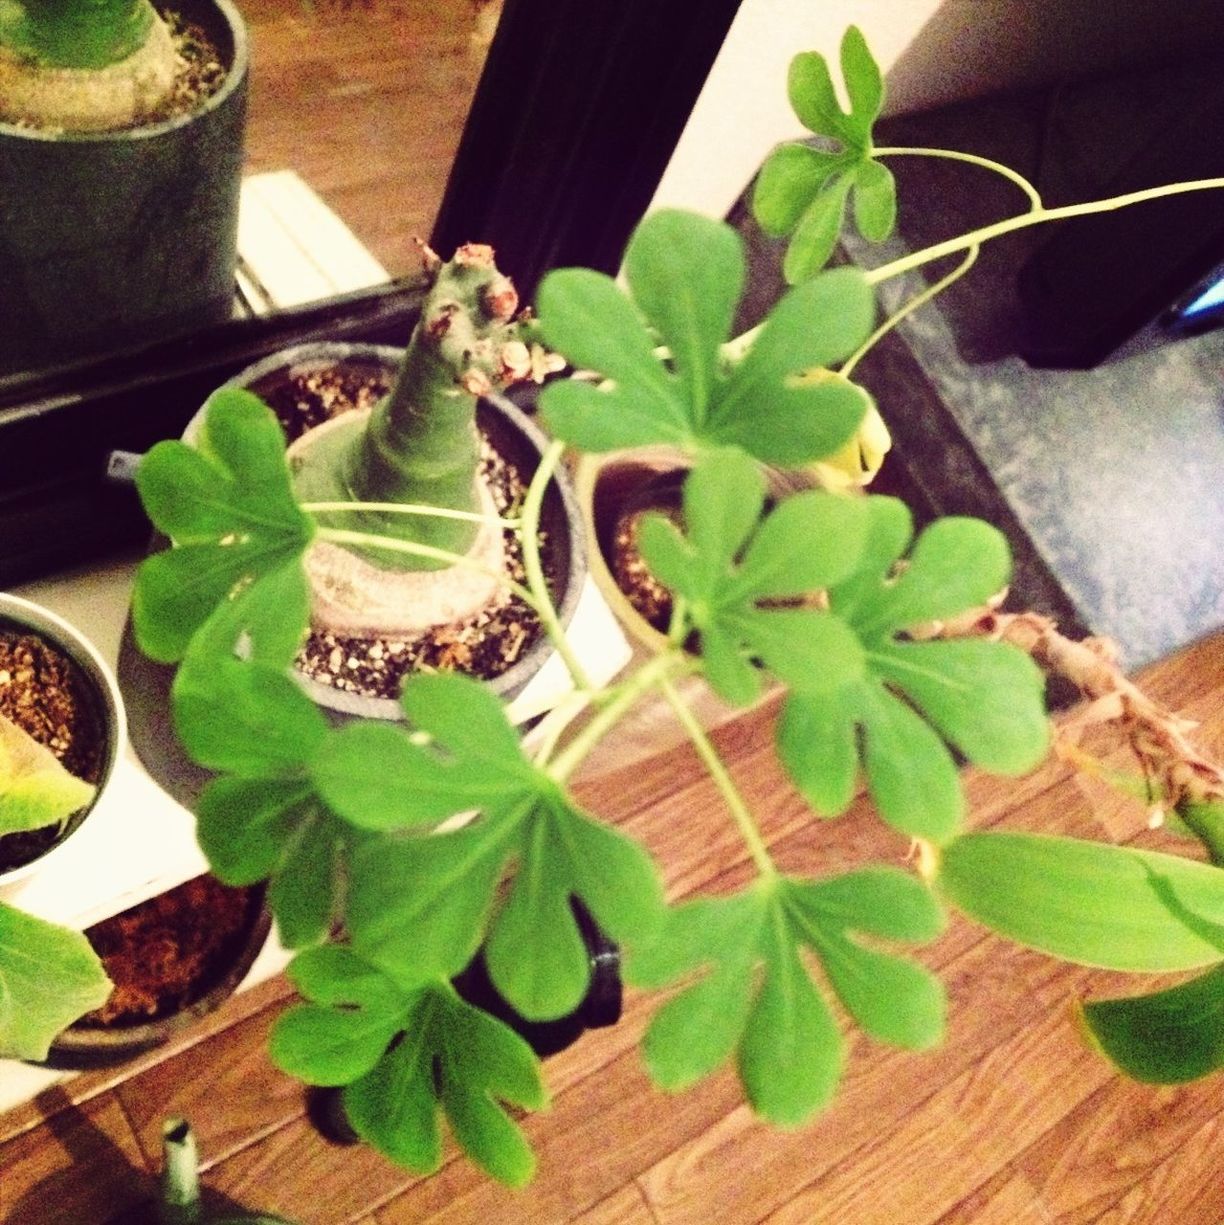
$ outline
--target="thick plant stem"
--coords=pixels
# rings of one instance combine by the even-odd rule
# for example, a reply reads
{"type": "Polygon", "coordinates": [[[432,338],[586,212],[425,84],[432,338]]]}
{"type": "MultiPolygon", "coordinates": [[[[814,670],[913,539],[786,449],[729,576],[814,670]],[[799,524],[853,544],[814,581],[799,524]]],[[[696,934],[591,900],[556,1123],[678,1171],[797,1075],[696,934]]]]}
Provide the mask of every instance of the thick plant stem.
{"type": "MultiPolygon", "coordinates": [[[[491,248],[472,244],[461,248],[450,262],[440,266],[390,393],[375,406],[368,419],[354,418],[318,432],[295,458],[295,489],[300,500],[310,503],[349,502],[427,505],[463,513],[456,516],[415,517],[368,509],[342,523],[334,515],[323,513],[324,526],[352,527],[460,555],[468,552],[476,541],[481,498],[477,485],[481,446],[475,418],[479,397],[528,373],[531,363],[515,317],[519,303],[511,282],[496,269],[491,248]]],[[[409,570],[437,569],[426,553],[402,555],[396,565],[409,570]]]]}
{"type": "Polygon", "coordinates": [[[503,572],[492,572],[467,557],[413,541],[392,539],[373,534],[330,528],[319,528],[316,539],[351,548],[390,553],[403,557],[426,560],[441,566],[458,566],[483,573],[492,573],[504,586],[538,613],[535,598],[529,590],[511,579],[503,572]]]}
{"type": "Polygon", "coordinates": [[[125,60],[143,46],[157,16],[147,0],[16,0],[0,6],[0,47],[46,68],[90,70],[99,70],[125,60]]]}
{"type": "Polygon", "coordinates": [[[874,285],[943,257],[963,251],[1009,233],[1038,224],[1113,211],[1133,205],[1189,192],[1224,188],[1224,178],[1212,178],[1142,190],[1106,199],[1047,209],[1043,207],[996,222],[926,248],[867,272],[867,282],[874,285]]]}
{"type": "Polygon", "coordinates": [[[739,790],[699,721],[668,679],[664,678],[660,684],[661,691],[681,724],[720,792],[761,875],[770,878],[777,876],[777,870],[751,813],[739,790]]]}
{"type": "Polygon", "coordinates": [[[521,533],[524,569],[534,608],[544,629],[570,675],[575,687],[582,691],[591,691],[594,687],[585,668],[568,641],[545,579],[539,551],[539,523],[544,494],[564,451],[563,443],[553,442],[544,453],[524,500],[521,533]]]}

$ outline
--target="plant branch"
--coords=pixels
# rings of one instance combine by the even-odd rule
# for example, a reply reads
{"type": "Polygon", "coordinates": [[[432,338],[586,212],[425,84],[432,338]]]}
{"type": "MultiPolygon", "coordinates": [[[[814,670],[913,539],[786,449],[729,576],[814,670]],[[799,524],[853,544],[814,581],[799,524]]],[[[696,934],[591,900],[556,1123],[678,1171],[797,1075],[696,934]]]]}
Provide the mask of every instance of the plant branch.
{"type": "Polygon", "coordinates": [[[929,286],[914,297],[881,324],[843,365],[840,371],[843,377],[849,378],[857,365],[868,352],[885,336],[916,310],[930,301],[970,270],[978,258],[981,246],[976,244],[970,247],[961,263],[942,279],[929,286]]]}
{"type": "Polygon", "coordinates": [[[900,258],[866,273],[867,282],[874,285],[948,255],[956,253],[1009,233],[1038,224],[1117,210],[1137,204],[1179,194],[1224,188],[1224,178],[1213,178],[1151,188],[1101,200],[1053,208],[1044,207],[998,221],[900,258]]]}
{"type": "Polygon", "coordinates": [[[1224,858],[1224,770],[1201,755],[1187,737],[1195,724],[1179,717],[1149,697],[1120,671],[1112,642],[1094,637],[1078,642],[1061,635],[1052,619],[1032,612],[1004,613],[989,607],[968,612],[953,619],[923,628],[915,637],[954,637],[981,636],[1011,643],[1028,653],[1046,672],[1068,678],[1091,702],[1080,718],[1081,723],[1110,722],[1118,724],[1141,765],[1151,794],[1182,817],[1216,859],[1224,858]]]}
{"type": "Polygon", "coordinates": [[[742,795],[699,721],[668,679],[664,678],[660,684],[661,691],[674,712],[723,797],[754,862],[762,876],[773,877],[778,873],[766,845],[742,795]]]}
{"type": "Polygon", "coordinates": [[[532,605],[559,656],[566,667],[577,690],[589,691],[594,688],[588,673],[569,642],[548,588],[541,561],[539,546],[539,527],[544,493],[562,457],[564,446],[559,442],[552,442],[542,456],[524,499],[520,532],[526,580],[532,596],[532,605]]]}
{"type": "Polygon", "coordinates": [[[379,502],[351,502],[329,501],[325,502],[308,502],[299,504],[299,508],[305,513],[312,515],[343,512],[362,512],[413,515],[461,520],[479,523],[495,523],[501,527],[515,529],[519,527],[521,520],[516,518],[503,518],[455,509],[418,504],[406,504],[379,502]]]}
{"type": "Polygon", "coordinates": [[[982,167],[998,174],[1012,182],[1025,193],[1033,210],[1044,208],[1040,194],[1034,185],[1024,176],[1010,167],[988,158],[964,152],[937,148],[917,147],[877,147],[872,149],[872,157],[921,156],[957,161],[982,167]]]}
{"type": "Polygon", "coordinates": [[[602,739],[640,698],[652,689],[659,686],[672,675],[679,675],[694,668],[696,664],[678,652],[665,652],[651,659],[625,681],[604,691],[603,697],[607,699],[591,720],[548,768],[548,774],[558,782],[564,782],[602,739]]]}

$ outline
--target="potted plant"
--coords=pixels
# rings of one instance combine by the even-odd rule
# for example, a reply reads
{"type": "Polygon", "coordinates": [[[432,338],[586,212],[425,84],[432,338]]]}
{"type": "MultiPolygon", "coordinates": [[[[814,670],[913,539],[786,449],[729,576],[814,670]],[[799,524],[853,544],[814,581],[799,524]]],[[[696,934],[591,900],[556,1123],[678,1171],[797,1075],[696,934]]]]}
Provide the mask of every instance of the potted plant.
{"type": "Polygon", "coordinates": [[[112,988],[98,958],[82,934],[27,912],[21,906],[22,884],[51,857],[69,853],[68,841],[95,809],[121,753],[124,740],[122,704],[115,681],[93,647],[57,616],[16,596],[0,595],[0,899],[0,1056],[43,1059],[55,1035],[76,1018],[103,1003],[112,988]]]}
{"type": "MultiPolygon", "coordinates": [[[[868,237],[892,226],[893,184],[870,141],[883,83],[860,34],[851,29],[841,51],[851,110],[841,109],[824,59],[804,54],[791,69],[791,100],[828,147],[788,146],[762,172],[756,207],[767,229],[794,232],[786,267],[795,284],[751,335],[728,339],[745,272],[741,242],[724,224],[670,211],[646,218],[625,253],[626,288],[588,269],[554,271],[540,288],[538,312],[505,347],[504,283],[482,251],[476,276],[470,250],[443,268],[397,379],[417,445],[387,466],[399,476],[422,453],[447,474],[447,490],[429,504],[353,503],[346,481],[291,473],[276,420],[251,396],[230,391],[214,398],[193,446],[164,442],[145,457],[138,480],[149,515],[176,545],[144,562],[135,595],[135,624],[146,651],[178,664],[171,702],[187,752],[217,774],[198,801],[199,837],[217,875],[236,884],[266,879],[303,1002],[283,1016],[271,1037],[274,1060],[313,1085],[339,1086],[352,1128],[393,1160],[425,1173],[441,1161],[440,1113],[475,1162],[508,1184],[529,1179],[534,1158],[507,1109],[544,1104],[538,1065],[521,1037],[459,996],[452,981],[480,950],[491,982],[521,1016],[542,1022],[573,1009],[592,974],[571,903],[575,897],[626,953],[629,980],[644,988],[681,987],[658,1010],[642,1046],[652,1077],[665,1089],[683,1089],[734,1058],[749,1102],[765,1119],[791,1126],[815,1116],[836,1090],[844,1047],[828,996],[874,1039],[919,1050],[941,1039],[945,998],[939,982],[894,946],[933,940],[951,908],[1054,957],[1138,972],[1207,971],[1170,995],[1091,1005],[1085,1014],[1102,1047],[1127,1070],[1157,1079],[1202,1074],[1218,1065],[1224,895],[1224,776],[1189,745],[1182,727],[1123,678],[1099,643],[1070,643],[1042,618],[999,610],[1010,557],[1003,535],[980,520],[943,518],[914,538],[910,513],[897,499],[809,488],[770,500],[763,468],[803,472],[850,449],[872,405],[850,376],[859,357],[896,319],[877,324],[872,284],[944,254],[974,251],[992,235],[1059,216],[1123,206],[1126,198],[1048,211],[1029,187],[1030,211],[875,270],[823,271],[849,198],[868,237]],[[495,366],[540,367],[539,341],[590,377],[553,380],[541,394],[540,415],[553,437],[522,501],[523,594],[559,650],[591,715],[578,731],[525,748],[490,689],[453,671],[410,675],[399,697],[405,721],[330,723],[289,674],[310,618],[305,553],[316,539],[458,567],[484,566],[464,550],[476,515],[469,497],[471,399],[495,366]],[[663,446],[688,458],[677,517],[645,515],[637,537],[644,564],[672,596],[671,621],[643,662],[605,687],[594,687],[567,646],[536,557],[539,507],[566,449],[595,454],[663,446]],[[1070,677],[1140,755],[1147,789],[1206,849],[1208,861],[1052,837],[968,830],[954,751],[986,770],[1018,776],[1050,753],[1042,669],[1070,677]],[[575,772],[639,701],[660,695],[708,767],[757,872],[746,888],[669,908],[650,851],[580,808],[568,786],[575,772]],[[770,683],[782,691],[777,756],[817,820],[845,810],[862,776],[883,820],[912,844],[912,859],[831,876],[782,873],[678,682],[696,674],[729,705],[746,706],[770,683]],[[461,409],[467,461],[457,477],[436,457],[461,451],[441,443],[461,409]],[[416,520],[468,524],[464,536],[422,538],[416,520]],[[493,352],[467,330],[481,315],[495,322],[493,352]],[[468,372],[475,351],[489,359],[477,378],[468,372]],[[1141,1021],[1159,1015],[1157,1043],[1141,1021]]],[[[366,435],[356,426],[333,447],[342,464],[365,464],[366,435]]],[[[372,436],[393,438],[404,424],[382,407],[372,436]]]]}
{"type": "Polygon", "coordinates": [[[232,312],[248,48],[242,19],[228,0],[185,0],[160,13],[146,0],[9,0],[0,11],[0,277],[5,289],[0,315],[0,375],[71,360],[228,318],[232,312]]]}

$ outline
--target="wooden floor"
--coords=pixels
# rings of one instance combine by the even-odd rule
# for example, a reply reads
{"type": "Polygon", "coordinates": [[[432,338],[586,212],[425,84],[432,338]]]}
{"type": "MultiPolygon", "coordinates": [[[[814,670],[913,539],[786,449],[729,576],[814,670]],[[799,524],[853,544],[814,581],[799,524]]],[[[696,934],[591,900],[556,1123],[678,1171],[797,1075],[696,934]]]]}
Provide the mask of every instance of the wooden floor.
{"type": "MultiPolygon", "coordinates": [[[[200,1137],[209,1186],[248,1205],[321,1225],[479,1222],[500,1225],[769,1222],[904,1225],[1077,1222],[1215,1225],[1224,1220],[1224,1125],[1219,1078],[1173,1090],[1144,1087],[1121,1080],[1079,1040],[1069,1008],[1075,997],[1122,987],[1121,977],[1056,965],[957,921],[923,959],[945,979],[951,999],[950,1036],[938,1051],[912,1056],[856,1036],[843,1087],[831,1110],[808,1127],[784,1134],[753,1120],[730,1071],[677,1098],[650,1087],[635,1049],[653,1002],[631,994],[620,1025],[590,1034],[545,1065],[553,1108],[526,1123],[541,1160],[536,1183],[518,1194],[490,1184],[455,1154],[433,1178],[416,1179],[362,1148],[337,1148],[320,1139],[306,1119],[303,1089],[269,1065],[264,1039],[289,995],[279,980],[237,998],[176,1047],[116,1073],[88,1075],[0,1121],[0,1218],[9,1225],[76,1225],[101,1220],[147,1195],[158,1160],[158,1123],[173,1112],[189,1116],[200,1137]]],[[[682,749],[588,784],[586,800],[609,819],[644,839],[662,862],[672,898],[732,888],[750,872],[745,854],[692,753],[682,749]]],[[[861,803],[836,824],[813,822],[774,768],[766,713],[718,733],[783,865],[821,873],[880,857],[900,861],[905,849],[861,803]]],[[[1136,808],[1053,762],[1019,784],[969,776],[975,823],[1163,845],[1136,808]]],[[[1224,754],[1224,638],[1223,634],[1149,671],[1152,688],[1188,716],[1203,721],[1202,744],[1224,754]]]]}

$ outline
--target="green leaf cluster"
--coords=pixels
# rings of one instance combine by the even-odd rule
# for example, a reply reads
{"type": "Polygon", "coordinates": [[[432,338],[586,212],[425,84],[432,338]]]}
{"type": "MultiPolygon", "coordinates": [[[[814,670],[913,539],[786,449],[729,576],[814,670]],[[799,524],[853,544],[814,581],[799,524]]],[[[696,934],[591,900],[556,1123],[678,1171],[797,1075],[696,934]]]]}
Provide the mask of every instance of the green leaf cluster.
{"type": "Polygon", "coordinates": [[[866,498],[867,538],[855,572],[829,589],[829,609],[853,632],[861,650],[861,672],[839,687],[798,687],[788,698],[778,731],[778,752],[792,779],[816,810],[829,816],[842,812],[853,797],[860,765],[881,817],[901,832],[941,844],[956,834],[965,805],[950,744],[979,766],[998,773],[1019,774],[1035,766],[1047,752],[1049,736],[1040,671],[1026,654],[1007,644],[982,640],[915,641],[907,631],[984,603],[1006,585],[1011,560],[1005,540],[997,530],[981,521],[953,517],[936,521],[921,534],[906,557],[914,527],[906,506],[892,497],[866,498]]]}
{"type": "Polygon", "coordinates": [[[924,1049],[941,1040],[945,1007],[943,988],[924,968],[861,940],[931,941],[943,928],[943,913],[929,890],[913,877],[891,868],[870,868],[821,881],[770,876],[738,895],[692,901],[673,910],[661,938],[629,962],[628,973],[636,984],[656,989],[684,979],[687,986],[659,1009],[645,1037],[644,1052],[652,1076],[664,1089],[681,1090],[715,1071],[733,1055],[750,1102],[762,1116],[785,1127],[800,1124],[830,1101],[840,1076],[844,1045],[829,1006],[810,974],[804,955],[813,955],[846,1011],[874,1038],[910,1049],[924,1049]]]}
{"type": "Polygon", "coordinates": [[[565,269],[549,273],[539,291],[539,325],[548,344],[579,369],[600,374],[603,384],[571,379],[546,386],[539,403],[544,422],[557,437],[588,453],[663,443],[693,453],[735,446],[764,463],[796,467],[835,453],[856,431],[870,403],[865,392],[847,381],[833,380],[797,385],[794,376],[838,362],[854,351],[870,332],[874,311],[873,295],[860,271],[840,268],[790,291],[769,313],[746,356],[727,372],[720,351],[728,339],[744,280],[743,244],[728,225],[674,210],[647,216],[631,238],[624,261],[630,297],[609,277],[587,269],[565,269]]]}
{"type": "Polygon", "coordinates": [[[896,190],[892,173],[873,156],[872,127],[883,106],[884,88],[881,73],[860,31],[852,26],[845,32],[839,53],[850,110],[843,112],[826,58],[817,52],[799,53],[791,63],[788,82],[790,103],[803,125],[823,142],[819,147],[801,143],[789,143],[776,149],[763,165],[754,190],[752,205],[755,217],[767,233],[774,237],[791,236],[782,267],[789,283],[796,284],[815,274],[828,262],[842,229],[847,205],[852,200],[855,226],[867,241],[881,241],[892,233],[896,216],[896,190]]]}
{"type": "Polygon", "coordinates": [[[440,1114],[444,1113],[455,1136],[471,1158],[488,1173],[511,1186],[523,1186],[534,1172],[534,1157],[519,1128],[506,1113],[501,1103],[536,1110],[548,1105],[535,1057],[526,1042],[486,1013],[465,1003],[445,981],[386,973],[343,946],[331,945],[302,952],[291,965],[289,975],[307,1002],[290,1010],[278,1022],[271,1037],[271,1054],[278,1065],[312,1085],[345,1087],[343,1098],[346,1114],[357,1133],[386,1156],[419,1174],[433,1173],[442,1161],[440,1114]]]}

